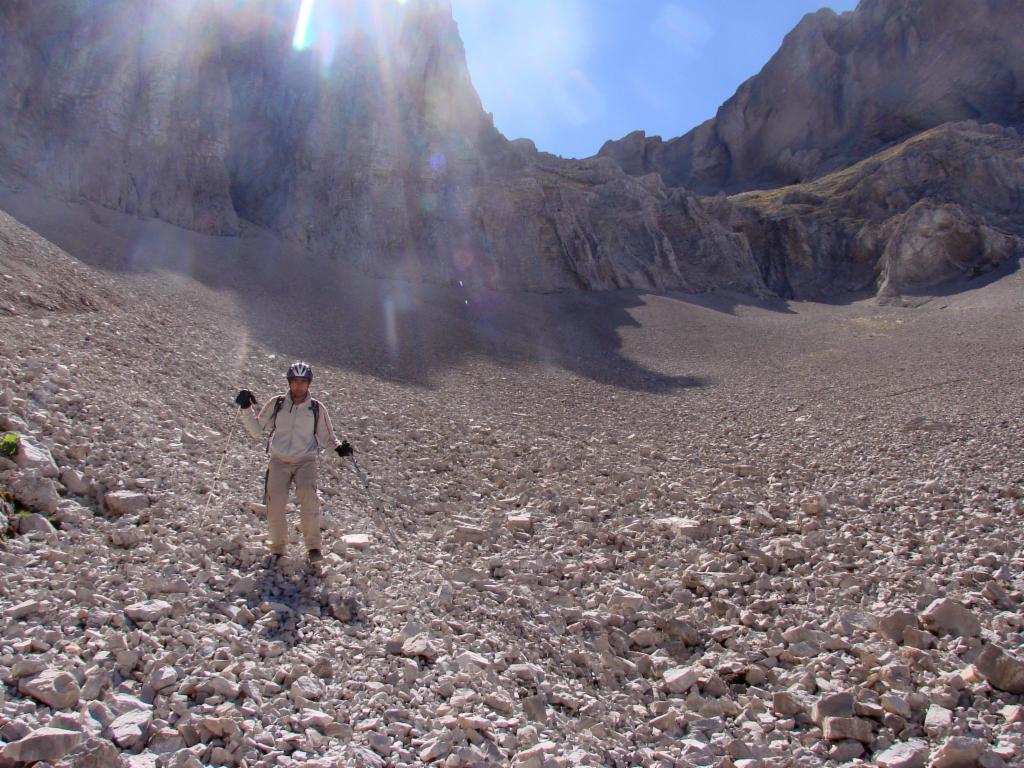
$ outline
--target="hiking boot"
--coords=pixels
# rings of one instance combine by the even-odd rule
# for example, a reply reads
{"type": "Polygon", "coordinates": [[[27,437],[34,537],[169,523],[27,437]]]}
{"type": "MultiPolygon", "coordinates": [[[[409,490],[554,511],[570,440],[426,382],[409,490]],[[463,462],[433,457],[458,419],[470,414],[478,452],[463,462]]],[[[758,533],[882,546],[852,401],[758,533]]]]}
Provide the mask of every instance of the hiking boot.
{"type": "Polygon", "coordinates": [[[323,562],[324,558],[320,550],[318,549],[312,549],[308,551],[308,561],[310,565],[317,565],[323,562]]]}
{"type": "Polygon", "coordinates": [[[271,553],[265,557],[262,564],[264,569],[273,569],[277,568],[283,555],[278,553],[271,553]]]}

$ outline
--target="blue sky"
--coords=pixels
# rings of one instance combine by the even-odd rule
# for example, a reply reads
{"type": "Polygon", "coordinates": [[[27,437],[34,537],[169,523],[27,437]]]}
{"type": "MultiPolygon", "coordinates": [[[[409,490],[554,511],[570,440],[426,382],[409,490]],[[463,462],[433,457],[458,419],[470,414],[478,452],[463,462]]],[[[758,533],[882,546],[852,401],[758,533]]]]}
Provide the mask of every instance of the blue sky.
{"type": "Polygon", "coordinates": [[[619,138],[636,129],[667,138],[681,135],[710,117],[744,80],[758,73],[803,15],[827,6],[838,12],[854,10],[857,0],[539,0],[452,0],[454,15],[466,48],[470,73],[486,110],[493,113],[497,128],[509,138],[531,138],[541,150],[573,158],[594,155],[606,139],[619,138]]]}

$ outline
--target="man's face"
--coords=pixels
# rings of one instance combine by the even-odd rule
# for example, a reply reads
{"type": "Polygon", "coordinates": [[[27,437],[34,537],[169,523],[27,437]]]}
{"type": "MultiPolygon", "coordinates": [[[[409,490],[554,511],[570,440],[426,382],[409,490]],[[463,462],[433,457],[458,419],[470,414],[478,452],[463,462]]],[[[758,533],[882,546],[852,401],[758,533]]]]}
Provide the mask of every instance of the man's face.
{"type": "Polygon", "coordinates": [[[294,378],[289,380],[289,386],[291,398],[293,402],[298,403],[302,402],[308,396],[310,382],[303,378],[294,378]]]}

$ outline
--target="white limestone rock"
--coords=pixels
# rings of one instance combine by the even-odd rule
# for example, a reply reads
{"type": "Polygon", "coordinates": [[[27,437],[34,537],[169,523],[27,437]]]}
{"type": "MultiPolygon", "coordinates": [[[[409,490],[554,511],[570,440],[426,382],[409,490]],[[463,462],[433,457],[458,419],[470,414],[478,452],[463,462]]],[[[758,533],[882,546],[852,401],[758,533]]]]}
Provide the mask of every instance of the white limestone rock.
{"type": "Polygon", "coordinates": [[[1024,694],[1024,661],[995,644],[986,644],[974,659],[973,663],[976,668],[993,687],[1006,692],[1016,694],[1024,694]]]}
{"type": "Polygon", "coordinates": [[[57,485],[53,480],[31,473],[25,473],[18,476],[11,485],[11,490],[17,500],[28,509],[47,515],[54,515],[58,510],[60,499],[57,485]]]}
{"type": "Polygon", "coordinates": [[[118,716],[109,726],[109,734],[112,741],[123,749],[132,750],[138,750],[145,746],[153,719],[153,713],[151,709],[137,709],[118,716]]]}
{"type": "Polygon", "coordinates": [[[941,598],[932,602],[923,613],[921,617],[922,622],[930,629],[939,634],[950,634],[965,637],[975,637],[979,635],[981,630],[981,625],[976,615],[959,602],[946,598],[941,598]]]}
{"type": "Polygon", "coordinates": [[[57,536],[57,530],[47,518],[37,513],[33,513],[22,517],[19,522],[19,533],[23,535],[36,533],[41,534],[45,537],[57,536]]]}
{"type": "Polygon", "coordinates": [[[147,494],[125,490],[107,492],[103,498],[109,515],[117,517],[127,515],[136,514],[146,509],[151,505],[147,494]]]}
{"type": "Polygon", "coordinates": [[[18,451],[15,457],[15,462],[23,470],[36,475],[49,478],[56,478],[59,474],[59,469],[50,451],[35,441],[32,437],[22,434],[21,433],[18,446],[18,451]]]}
{"type": "Polygon", "coordinates": [[[55,709],[72,709],[77,706],[81,693],[80,687],[73,676],[65,671],[57,669],[49,669],[33,677],[23,678],[18,683],[19,691],[55,709]]]}
{"type": "Polygon", "coordinates": [[[905,742],[899,742],[890,746],[875,756],[875,761],[879,768],[925,768],[930,754],[930,749],[926,741],[919,739],[911,739],[905,742]]]}
{"type": "Polygon", "coordinates": [[[865,743],[871,743],[874,738],[873,730],[871,722],[863,718],[853,717],[825,717],[822,722],[822,731],[825,739],[831,741],[850,739],[865,743]]]}
{"type": "Polygon", "coordinates": [[[130,605],[125,608],[125,613],[132,621],[139,622],[156,622],[170,615],[173,608],[171,604],[166,601],[157,599],[151,599],[138,602],[130,605]]]}
{"type": "Polygon", "coordinates": [[[662,677],[662,684],[664,689],[670,693],[678,694],[685,693],[698,681],[700,674],[699,670],[692,667],[676,667],[665,671],[662,677]]]}
{"type": "Polygon", "coordinates": [[[977,768],[982,757],[988,750],[986,743],[980,739],[963,736],[952,736],[945,740],[933,756],[928,768],[977,768]]]}
{"type": "Polygon", "coordinates": [[[43,727],[34,730],[22,738],[6,744],[0,752],[0,759],[16,764],[29,765],[40,761],[55,762],[62,759],[78,746],[83,737],[83,733],[58,728],[43,727]]]}

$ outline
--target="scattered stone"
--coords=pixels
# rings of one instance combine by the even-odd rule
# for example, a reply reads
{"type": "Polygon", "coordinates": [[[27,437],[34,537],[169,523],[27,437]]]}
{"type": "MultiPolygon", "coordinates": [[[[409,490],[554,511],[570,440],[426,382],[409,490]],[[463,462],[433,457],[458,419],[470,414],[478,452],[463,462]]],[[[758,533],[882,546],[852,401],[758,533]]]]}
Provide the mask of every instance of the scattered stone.
{"type": "Polygon", "coordinates": [[[30,764],[42,761],[54,762],[62,759],[78,746],[82,739],[82,733],[56,728],[45,727],[39,728],[22,738],[7,744],[0,751],[0,759],[17,764],[30,764]]]}
{"type": "Polygon", "coordinates": [[[125,614],[133,621],[138,623],[149,622],[156,622],[170,615],[172,609],[172,605],[165,601],[156,599],[142,601],[125,607],[125,614]]]}
{"type": "Polygon", "coordinates": [[[22,678],[18,684],[19,691],[55,709],[71,709],[77,706],[81,692],[80,688],[73,676],[63,670],[51,669],[29,678],[22,678]]]}
{"type": "Polygon", "coordinates": [[[885,638],[891,641],[899,643],[903,641],[904,633],[907,628],[916,628],[918,625],[918,618],[916,614],[908,611],[896,611],[881,618],[878,623],[878,632],[885,638]]]}
{"type": "Polygon", "coordinates": [[[16,464],[24,471],[48,478],[56,478],[59,473],[58,467],[50,451],[38,443],[30,436],[21,433],[18,445],[18,449],[15,459],[16,464]]]}
{"type": "Polygon", "coordinates": [[[980,654],[976,656],[973,662],[974,666],[994,688],[1014,694],[1024,694],[1024,661],[1006,651],[994,644],[987,644],[981,650],[980,654]]]}
{"type": "Polygon", "coordinates": [[[433,639],[425,633],[421,633],[409,638],[402,643],[401,650],[401,655],[408,657],[419,657],[431,662],[435,661],[444,651],[443,645],[440,641],[433,639]]]}
{"type": "Polygon", "coordinates": [[[928,768],[977,768],[980,760],[987,750],[986,744],[979,739],[962,736],[950,736],[935,753],[928,768]]]}
{"type": "Polygon", "coordinates": [[[371,546],[371,537],[367,534],[348,534],[341,537],[341,540],[346,548],[352,549],[358,551],[366,551],[371,546]]]}
{"type": "MultiPolygon", "coordinates": [[[[281,364],[258,331],[243,338],[244,355],[211,378],[190,374],[232,354],[248,293],[211,291],[180,269],[173,280],[126,272],[94,273],[116,290],[92,312],[38,312],[4,317],[0,421],[43,436],[62,471],[54,489],[56,535],[11,536],[0,545],[3,637],[0,647],[0,749],[47,727],[80,733],[82,742],[54,768],[163,768],[388,765],[478,766],[721,765],[744,766],[927,765],[947,736],[971,736],[985,743],[980,768],[1017,764],[1021,738],[1019,639],[1024,588],[1015,531],[1024,517],[1024,500],[1000,490],[1022,486],[1011,457],[1024,454],[1024,428],[1009,415],[1020,399],[1021,351],[985,331],[1015,327],[1021,291],[1000,282],[909,309],[859,302],[840,308],[789,301],[787,313],[706,311],[733,299],[709,294],[699,302],[648,300],[629,309],[639,323],[614,340],[610,363],[629,352],[624,372],[589,361],[592,333],[560,335],[581,358],[566,358],[552,336],[542,346],[544,365],[510,368],[475,353],[443,371],[415,352],[409,302],[399,301],[394,376],[366,377],[374,358],[351,333],[352,367],[331,367],[331,334],[321,334],[318,379],[333,395],[335,423],[372,462],[374,489],[401,545],[393,548],[347,463],[322,461],[324,563],[307,565],[298,509],[288,509],[288,554],[274,563],[267,556],[267,527],[246,500],[261,496],[262,442],[248,442],[218,395],[237,372],[269,398],[280,384],[281,364]],[[685,327],[686,359],[657,347],[658,368],[699,375],[705,386],[675,391],[672,378],[643,368],[648,329],[685,327]],[[26,690],[49,670],[64,670],[82,689],[56,709],[26,690]],[[953,434],[893,429],[918,411],[957,420],[953,434]],[[928,608],[951,597],[985,629],[949,622],[928,608]],[[121,512],[96,517],[110,491],[132,495],[138,504],[121,512]],[[939,349],[950,371],[921,369],[922,349],[939,349]],[[405,357],[428,366],[406,381],[405,357]]],[[[503,300],[472,309],[456,321],[495,323],[481,343],[532,338],[507,325],[503,300]]],[[[1,272],[15,272],[23,229],[0,254],[1,272]]],[[[179,249],[205,270],[220,262],[190,240],[179,249]]],[[[91,225],[68,208],[66,225],[90,240],[91,225]]],[[[0,461],[4,488],[29,471],[0,461]]],[[[532,296],[526,315],[537,320],[548,297],[532,296]]],[[[290,322],[270,291],[265,310],[290,322]]],[[[0,247],[14,225],[0,212],[0,247]]],[[[355,327],[340,301],[339,327],[355,327]]]]}
{"type": "Polygon", "coordinates": [[[979,635],[981,630],[981,624],[975,615],[961,603],[947,598],[941,598],[932,602],[923,613],[921,619],[928,628],[940,634],[949,634],[967,637],[975,637],[979,635]]]}
{"type": "Polygon", "coordinates": [[[663,675],[663,686],[668,692],[676,694],[684,693],[692,686],[696,683],[699,678],[699,672],[695,669],[691,667],[677,667],[665,671],[663,675]]]}
{"type": "Polygon", "coordinates": [[[136,514],[150,507],[149,497],[145,494],[126,490],[109,492],[103,497],[108,513],[114,516],[120,516],[136,514]]]}
{"type": "Polygon", "coordinates": [[[123,714],[116,718],[109,726],[110,739],[122,749],[135,750],[141,749],[145,745],[153,718],[153,712],[148,709],[138,709],[123,714]]]}
{"type": "Polygon", "coordinates": [[[851,717],[825,717],[822,722],[822,730],[825,739],[830,741],[852,739],[864,743],[869,743],[873,741],[873,730],[870,721],[861,718],[851,717]]]}
{"type": "Polygon", "coordinates": [[[925,768],[930,752],[927,742],[917,739],[910,740],[892,745],[877,755],[875,760],[879,768],[925,768]]]}
{"type": "Polygon", "coordinates": [[[947,733],[952,725],[952,711],[939,705],[933,704],[929,708],[926,714],[924,725],[925,732],[934,737],[947,733]]]}

